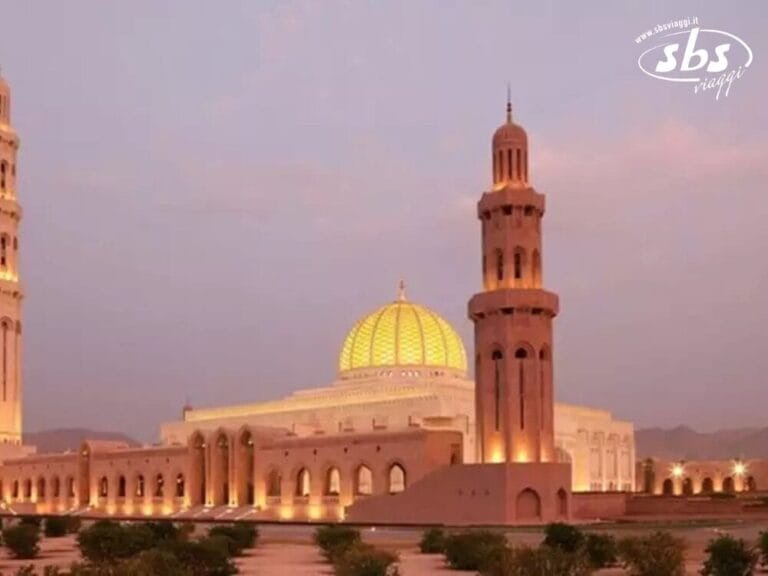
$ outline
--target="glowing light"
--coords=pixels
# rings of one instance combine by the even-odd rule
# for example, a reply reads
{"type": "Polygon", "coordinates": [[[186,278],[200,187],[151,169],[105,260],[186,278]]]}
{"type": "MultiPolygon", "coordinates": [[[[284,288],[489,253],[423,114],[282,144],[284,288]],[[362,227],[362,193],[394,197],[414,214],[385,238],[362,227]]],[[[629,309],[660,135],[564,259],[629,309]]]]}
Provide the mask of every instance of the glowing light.
{"type": "Polygon", "coordinates": [[[517,453],[515,458],[515,462],[518,462],[523,463],[528,462],[528,458],[527,451],[524,449],[520,449],[517,453]]]}
{"type": "Polygon", "coordinates": [[[494,449],[491,455],[490,462],[493,463],[500,463],[504,461],[504,457],[503,453],[501,449],[497,447],[498,448],[494,449]]]}
{"type": "Polygon", "coordinates": [[[322,517],[322,508],[318,505],[311,505],[309,508],[308,514],[310,519],[312,520],[316,520],[322,517]]]}
{"type": "Polygon", "coordinates": [[[674,464],[672,467],[672,475],[676,478],[680,478],[683,476],[684,472],[684,468],[682,464],[674,464]]]}
{"type": "Polygon", "coordinates": [[[745,474],[746,470],[746,465],[742,462],[738,461],[734,463],[733,470],[734,475],[738,476],[742,476],[745,474]]]}
{"type": "Polygon", "coordinates": [[[467,368],[466,355],[461,339],[448,322],[427,308],[402,299],[382,307],[357,322],[345,338],[339,361],[339,371],[376,367],[407,365],[444,367],[464,372],[467,368]]]}
{"type": "Polygon", "coordinates": [[[145,504],[142,509],[142,511],[143,515],[147,516],[151,516],[153,512],[153,508],[152,504],[145,504]]]}
{"type": "Polygon", "coordinates": [[[289,520],[293,519],[294,515],[294,511],[292,506],[283,506],[280,510],[280,518],[283,520],[289,520]]]}

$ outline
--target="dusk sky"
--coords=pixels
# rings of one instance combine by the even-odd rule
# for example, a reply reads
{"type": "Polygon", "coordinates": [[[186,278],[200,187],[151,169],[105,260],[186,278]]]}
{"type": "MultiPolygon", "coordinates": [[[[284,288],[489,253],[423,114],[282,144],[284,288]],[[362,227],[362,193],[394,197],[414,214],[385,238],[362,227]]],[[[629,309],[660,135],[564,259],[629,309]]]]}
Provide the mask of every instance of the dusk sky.
{"type": "Polygon", "coordinates": [[[409,298],[437,310],[458,329],[472,357],[472,325],[466,314],[467,299],[480,289],[480,225],[474,207],[490,180],[490,138],[503,119],[508,81],[516,119],[530,134],[532,185],[548,196],[544,232],[545,286],[560,294],[561,312],[555,324],[555,386],[557,400],[607,408],[638,426],[689,424],[701,430],[766,424],[768,397],[768,71],[768,13],[765,2],[458,2],[410,0],[399,2],[0,1],[0,66],[13,91],[13,123],[21,138],[18,196],[24,210],[20,255],[24,287],[24,407],[26,431],[66,426],[122,431],[143,440],[155,440],[160,422],[178,418],[185,400],[197,407],[259,401],[333,382],[341,340],[358,317],[395,298],[398,279],[407,280],[409,298]],[[655,25],[695,15],[703,26],[728,31],[749,43],[754,63],[725,97],[650,78],[638,70],[636,36],[655,25]]]}

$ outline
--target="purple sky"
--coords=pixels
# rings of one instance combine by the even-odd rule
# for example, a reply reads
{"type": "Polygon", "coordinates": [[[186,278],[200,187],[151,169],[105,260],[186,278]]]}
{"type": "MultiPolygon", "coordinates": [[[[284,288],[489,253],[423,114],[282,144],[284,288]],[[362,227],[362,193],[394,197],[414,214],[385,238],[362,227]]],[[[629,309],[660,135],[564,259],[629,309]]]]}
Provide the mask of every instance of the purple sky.
{"type": "Polygon", "coordinates": [[[432,306],[458,328],[471,354],[472,326],[466,318],[466,301],[480,287],[479,232],[474,206],[490,177],[490,136],[502,119],[506,84],[511,81],[516,118],[530,133],[533,184],[549,196],[545,227],[545,283],[560,295],[562,310],[556,324],[556,393],[560,400],[606,407],[642,426],[688,423],[702,429],[764,424],[768,392],[768,192],[767,15],[764,2],[557,2],[157,2],[19,2],[1,1],[0,64],[14,91],[13,121],[22,138],[19,194],[24,210],[21,251],[25,298],[25,410],[27,430],[80,425],[128,432],[145,440],[154,437],[160,421],[177,418],[186,397],[196,406],[261,400],[332,381],[342,337],[359,316],[395,297],[397,279],[406,277],[411,299],[432,306]],[[695,14],[705,26],[727,30],[749,42],[755,62],[725,100],[693,94],[689,87],[650,79],[637,70],[635,36],[652,25],[695,14]]]}

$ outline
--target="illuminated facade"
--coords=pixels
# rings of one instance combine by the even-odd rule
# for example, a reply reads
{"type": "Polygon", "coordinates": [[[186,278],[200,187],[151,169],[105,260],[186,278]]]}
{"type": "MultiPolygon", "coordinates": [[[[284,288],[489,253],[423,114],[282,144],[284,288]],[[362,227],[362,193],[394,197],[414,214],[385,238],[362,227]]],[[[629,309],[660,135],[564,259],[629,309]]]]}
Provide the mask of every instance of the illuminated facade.
{"type": "MultiPolygon", "coordinates": [[[[11,92],[7,83],[0,76],[0,442],[5,445],[19,446],[21,442],[22,419],[21,408],[21,361],[22,339],[21,304],[23,293],[19,282],[18,259],[19,250],[18,229],[22,211],[17,200],[17,180],[16,159],[20,141],[11,124],[11,92]]],[[[9,451],[0,447],[0,453],[9,451]]]]}
{"type": "MultiPolygon", "coordinates": [[[[402,283],[397,298],[357,321],[341,344],[337,380],[328,386],[301,390],[275,401],[201,409],[185,408],[182,420],[162,424],[160,446],[131,447],[111,442],[85,442],[76,453],[0,456],[0,505],[17,513],[85,513],[92,515],[186,517],[190,518],[300,520],[348,518],[361,521],[422,521],[512,523],[571,517],[570,490],[629,490],[635,484],[633,424],[614,420],[606,410],[555,404],[552,383],[552,320],[557,312],[557,296],[542,289],[541,226],[545,199],[528,185],[527,136],[509,117],[493,138],[494,183],[478,204],[483,228],[483,292],[472,299],[469,310],[476,327],[477,387],[468,375],[465,348],[454,328],[433,310],[407,300],[402,283]]],[[[20,299],[16,263],[18,208],[15,198],[15,153],[19,141],[9,125],[9,89],[0,83],[0,158],[6,167],[1,200],[0,237],[6,239],[2,273],[2,298],[5,354],[3,367],[10,399],[1,405],[6,442],[20,442],[20,385],[17,367],[20,350],[20,299]]]]}

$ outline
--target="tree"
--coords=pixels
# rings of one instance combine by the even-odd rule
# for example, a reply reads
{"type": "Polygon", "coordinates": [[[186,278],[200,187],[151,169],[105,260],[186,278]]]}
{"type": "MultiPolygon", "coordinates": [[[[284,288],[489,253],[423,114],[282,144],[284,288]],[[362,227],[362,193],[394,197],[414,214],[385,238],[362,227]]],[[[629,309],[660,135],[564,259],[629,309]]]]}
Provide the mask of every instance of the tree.
{"type": "Polygon", "coordinates": [[[40,530],[37,525],[21,523],[15,526],[7,528],[3,530],[3,542],[5,546],[9,551],[12,557],[19,559],[32,559],[37,557],[39,553],[40,530]]]}
{"type": "Polygon", "coordinates": [[[752,547],[748,546],[744,540],[734,538],[728,535],[724,535],[710,541],[704,551],[707,555],[702,572],[702,576],[751,576],[758,561],[758,552],[752,547]]]}

